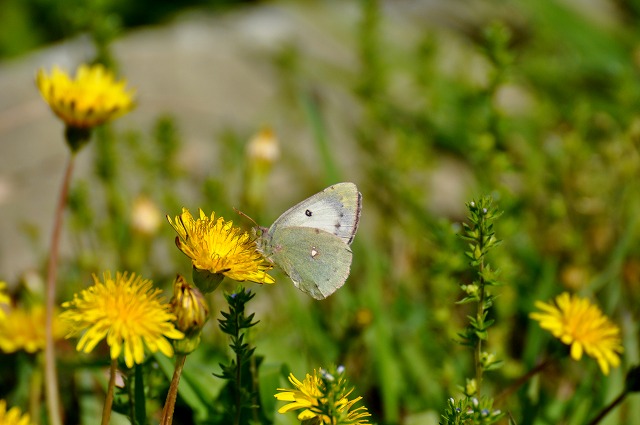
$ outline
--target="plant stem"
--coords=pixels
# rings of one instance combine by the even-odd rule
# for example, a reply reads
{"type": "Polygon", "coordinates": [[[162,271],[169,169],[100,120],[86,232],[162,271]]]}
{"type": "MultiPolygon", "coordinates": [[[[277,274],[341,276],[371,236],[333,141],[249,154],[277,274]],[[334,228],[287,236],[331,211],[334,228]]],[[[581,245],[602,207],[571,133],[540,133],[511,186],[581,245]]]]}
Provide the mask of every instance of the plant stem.
{"type": "Polygon", "coordinates": [[[67,200],[71,177],[74,165],[75,154],[72,152],[68,160],[56,208],[47,268],[47,273],[45,301],[45,388],[49,420],[51,425],[61,425],[60,401],[59,396],[54,343],[53,332],[53,321],[56,293],[56,280],[59,249],[62,226],[63,215],[67,200]]]}
{"type": "Polygon", "coordinates": [[[628,392],[626,389],[615,399],[596,416],[588,425],[596,425],[612,410],[626,398],[628,392]]]}
{"type": "Polygon", "coordinates": [[[525,383],[535,375],[539,373],[545,369],[553,363],[554,359],[552,358],[547,358],[524,375],[522,376],[516,381],[503,391],[495,398],[495,402],[497,403],[501,402],[517,390],[525,383]]]}
{"type": "Polygon", "coordinates": [[[177,398],[178,388],[181,375],[186,359],[187,354],[178,354],[176,360],[174,372],[165,404],[162,413],[161,425],[171,425],[172,423],[175,405],[177,398]]]}
{"type": "MultiPolygon", "coordinates": [[[[482,343],[482,338],[478,337],[474,355],[476,370],[476,394],[478,399],[480,399],[481,393],[481,386],[483,374],[483,368],[481,363],[482,343]]],[[[484,283],[484,278],[481,276],[484,268],[484,262],[482,259],[479,266],[479,298],[476,315],[477,323],[484,324],[483,319],[485,294],[484,283]]]]}
{"type": "Polygon", "coordinates": [[[114,396],[114,391],[116,374],[117,364],[117,358],[111,361],[109,380],[106,397],[103,408],[101,425],[108,425],[110,420],[111,413],[114,396]]]}
{"type": "Polygon", "coordinates": [[[29,413],[33,425],[38,425],[40,422],[40,413],[42,396],[44,364],[44,353],[40,352],[37,356],[37,365],[34,369],[29,379],[29,392],[28,397],[29,413]]]}
{"type": "MultiPolygon", "coordinates": [[[[234,425],[240,425],[241,413],[242,402],[241,393],[241,382],[242,376],[241,372],[242,366],[244,359],[241,355],[242,354],[240,350],[236,349],[236,389],[235,394],[236,404],[236,408],[234,425]]],[[[237,344],[241,323],[240,325],[239,315],[235,315],[236,324],[235,329],[237,330],[236,333],[234,344],[237,348],[238,344],[237,344]]]]}

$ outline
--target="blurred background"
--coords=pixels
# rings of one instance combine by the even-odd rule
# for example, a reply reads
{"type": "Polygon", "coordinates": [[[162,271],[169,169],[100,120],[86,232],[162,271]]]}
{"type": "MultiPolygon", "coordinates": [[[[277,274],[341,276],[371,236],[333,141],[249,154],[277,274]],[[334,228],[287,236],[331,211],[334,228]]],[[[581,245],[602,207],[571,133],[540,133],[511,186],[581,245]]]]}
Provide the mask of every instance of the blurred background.
{"type": "MultiPolygon", "coordinates": [[[[459,285],[472,279],[458,232],[466,214],[465,203],[489,194],[504,213],[495,229],[503,244],[492,253],[491,264],[502,271],[488,348],[505,361],[504,367],[485,376],[488,393],[497,394],[542,359],[552,341],[528,316],[535,300],[547,300],[565,290],[592,298],[622,330],[625,351],[621,367],[604,378],[593,360],[565,361],[542,377],[534,379],[499,408],[510,412],[519,424],[583,424],[622,390],[626,369],[637,363],[640,292],[639,196],[640,162],[640,3],[636,0],[475,0],[239,1],[1,0],[0,17],[0,276],[16,292],[40,293],[56,198],[68,152],[63,140],[63,126],[41,100],[33,79],[38,69],[58,65],[72,73],[80,63],[98,61],[111,65],[137,92],[137,109],[96,133],[93,142],[79,154],[65,226],[60,302],[91,283],[91,274],[109,270],[134,270],[168,290],[177,271],[190,277],[190,262],[173,246],[174,233],[163,217],[201,208],[249,229],[252,225],[232,210],[235,206],[266,226],[292,205],[335,182],[355,181],[364,196],[361,226],[355,240],[352,273],[344,288],[320,303],[296,290],[281,272],[274,286],[245,285],[258,294],[251,305],[260,321],[252,336],[265,369],[291,370],[298,376],[331,363],[341,363],[378,424],[435,424],[447,400],[473,374],[471,353],[454,341],[467,320],[459,285]],[[261,157],[248,147],[256,137],[267,137],[278,155],[261,157]]],[[[203,347],[186,362],[190,381],[214,395],[221,385],[211,374],[227,353],[226,340],[211,319],[203,347]]],[[[633,395],[603,423],[640,423],[640,402],[633,395]]],[[[2,356],[3,372],[15,374],[30,358],[16,353],[2,356]]],[[[204,423],[202,411],[184,404],[181,423],[204,423]]],[[[210,299],[214,318],[225,304],[219,292],[210,299]]],[[[0,396],[20,398],[13,385],[0,385],[0,396]]],[[[276,414],[275,423],[294,423],[295,418],[276,414]]]]}

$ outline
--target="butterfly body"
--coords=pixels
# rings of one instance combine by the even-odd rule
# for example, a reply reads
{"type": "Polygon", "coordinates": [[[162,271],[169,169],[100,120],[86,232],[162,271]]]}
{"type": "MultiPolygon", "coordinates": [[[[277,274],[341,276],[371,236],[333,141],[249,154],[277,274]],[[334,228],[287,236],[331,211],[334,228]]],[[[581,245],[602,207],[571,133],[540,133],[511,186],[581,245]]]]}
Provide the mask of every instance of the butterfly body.
{"type": "Polygon", "coordinates": [[[352,260],[352,252],[350,246],[358,227],[361,209],[362,197],[354,183],[339,183],[329,187],[294,206],[281,215],[268,229],[262,229],[262,235],[258,242],[260,251],[267,259],[280,267],[291,279],[296,287],[317,299],[324,299],[341,287],[348,277],[352,260]]]}

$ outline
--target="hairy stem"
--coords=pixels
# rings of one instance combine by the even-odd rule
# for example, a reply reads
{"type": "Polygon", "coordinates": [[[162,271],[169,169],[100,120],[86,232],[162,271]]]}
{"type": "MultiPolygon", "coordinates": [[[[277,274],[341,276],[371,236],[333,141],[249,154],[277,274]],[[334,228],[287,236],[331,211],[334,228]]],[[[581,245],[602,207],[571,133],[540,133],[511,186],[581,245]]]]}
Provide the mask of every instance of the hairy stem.
{"type": "Polygon", "coordinates": [[[103,408],[101,425],[107,425],[109,424],[114,396],[114,391],[116,374],[117,364],[117,358],[111,361],[109,380],[106,397],[103,408]]]}
{"type": "Polygon", "coordinates": [[[59,249],[63,218],[74,164],[75,155],[72,153],[68,160],[56,208],[53,227],[47,270],[45,301],[45,386],[47,406],[50,425],[61,425],[62,421],[61,416],[54,342],[53,331],[53,323],[56,293],[56,283],[59,249]]]}
{"type": "Polygon", "coordinates": [[[176,363],[172,379],[167,397],[162,414],[161,425],[170,425],[172,424],[175,405],[177,398],[179,384],[181,376],[186,359],[187,354],[179,354],[176,359],[176,363]]]}

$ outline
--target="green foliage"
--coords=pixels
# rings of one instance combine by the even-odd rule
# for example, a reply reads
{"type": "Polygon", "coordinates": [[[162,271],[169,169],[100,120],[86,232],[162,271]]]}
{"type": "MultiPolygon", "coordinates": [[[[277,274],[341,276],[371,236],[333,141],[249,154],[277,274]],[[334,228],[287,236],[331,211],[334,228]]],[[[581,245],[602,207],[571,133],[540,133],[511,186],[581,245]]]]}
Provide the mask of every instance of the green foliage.
{"type": "Polygon", "coordinates": [[[441,417],[439,424],[444,425],[466,425],[479,424],[486,425],[496,423],[504,417],[505,413],[492,408],[492,401],[483,397],[480,401],[476,398],[472,397],[467,397],[456,401],[453,398],[449,399],[444,412],[441,417]]]}
{"type": "MultiPolygon", "coordinates": [[[[277,105],[287,110],[286,121],[310,134],[319,169],[306,169],[297,154],[308,151],[297,145],[286,145],[287,156],[272,166],[279,176],[264,176],[276,190],[262,193],[264,199],[246,213],[265,224],[292,203],[338,180],[355,180],[364,196],[361,226],[353,245],[354,260],[347,284],[328,300],[316,304],[298,292],[284,275],[273,272],[279,282],[225,298],[230,311],[223,313],[224,335],[216,328],[204,328],[201,347],[188,357],[177,403],[182,423],[280,423],[285,423],[273,398],[284,369],[303,374],[320,364],[344,364],[370,412],[380,424],[491,423],[508,411],[518,424],[586,424],[620,394],[630,395],[600,423],[632,423],[640,414],[638,383],[640,303],[640,198],[636,187],[640,169],[640,73],[637,61],[637,6],[618,1],[623,9],[634,11],[612,27],[598,24],[559,1],[514,1],[499,14],[488,1],[488,16],[444,32],[423,26],[399,41],[386,30],[388,16],[378,0],[360,0],[360,21],[344,35],[358,66],[336,70],[289,44],[272,59],[279,79],[277,105]],[[527,318],[536,300],[546,300],[565,290],[591,297],[621,329],[625,351],[621,365],[604,378],[589,356],[577,362],[565,356],[503,397],[498,396],[537,366],[560,343],[527,318]],[[332,125],[336,117],[346,121],[346,150],[342,151],[332,125]],[[349,98],[348,111],[327,101],[334,89],[349,98]],[[243,308],[252,296],[261,326],[243,308]],[[219,362],[222,380],[211,375],[219,362]],[[295,177],[288,180],[280,176],[289,169],[295,177]],[[228,359],[229,335],[233,359],[228,359]]],[[[73,254],[62,264],[60,300],[91,282],[90,273],[111,269],[136,271],[164,288],[177,272],[189,276],[189,263],[173,245],[174,234],[166,223],[149,232],[136,228],[131,209],[140,196],[151,200],[161,216],[179,214],[182,205],[229,218],[243,199],[246,142],[255,128],[227,128],[214,138],[219,151],[207,176],[194,175],[178,156],[184,146],[181,123],[168,114],[147,128],[119,132],[111,128],[98,129],[85,151],[92,151],[93,176],[73,182],[66,228],[73,254]]],[[[67,411],[78,402],[77,423],[95,423],[85,400],[101,401],[93,383],[104,384],[100,369],[103,352],[95,352],[84,363],[66,362],[62,372],[67,411]]],[[[26,381],[38,369],[36,356],[14,353],[0,356],[0,393],[16,404],[27,405],[26,381]]],[[[157,354],[139,372],[145,375],[147,417],[161,408],[173,368],[171,361],[157,354]]],[[[95,42],[107,46],[112,35],[129,24],[117,14],[95,42]]],[[[209,297],[214,313],[225,303],[218,290],[209,297]]],[[[24,6],[9,1],[12,16],[25,15],[24,6]]],[[[131,417],[129,405],[115,403],[119,412],[131,417]]],[[[20,290],[27,295],[33,283],[25,278],[20,290]]],[[[64,353],[73,352],[73,342],[62,342],[64,353]]],[[[75,14],[73,8],[61,7],[55,13],[75,14]]],[[[31,37],[43,38],[38,27],[31,37]]]]}
{"type": "Polygon", "coordinates": [[[229,312],[221,312],[223,319],[219,319],[219,326],[221,331],[230,337],[230,347],[235,356],[226,364],[220,363],[222,372],[214,375],[227,381],[214,405],[219,416],[211,423],[230,424],[237,424],[270,423],[262,409],[259,402],[260,394],[257,379],[262,358],[254,355],[255,349],[246,342],[247,330],[259,323],[253,321],[255,313],[245,315],[246,304],[255,297],[255,293],[240,287],[233,293],[224,295],[229,307],[229,312]]]}

